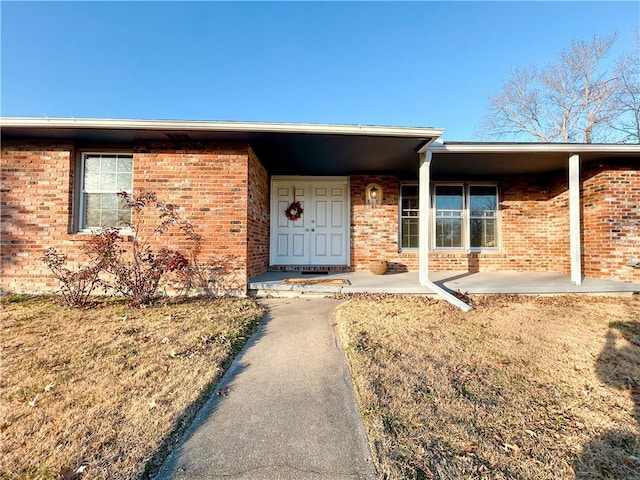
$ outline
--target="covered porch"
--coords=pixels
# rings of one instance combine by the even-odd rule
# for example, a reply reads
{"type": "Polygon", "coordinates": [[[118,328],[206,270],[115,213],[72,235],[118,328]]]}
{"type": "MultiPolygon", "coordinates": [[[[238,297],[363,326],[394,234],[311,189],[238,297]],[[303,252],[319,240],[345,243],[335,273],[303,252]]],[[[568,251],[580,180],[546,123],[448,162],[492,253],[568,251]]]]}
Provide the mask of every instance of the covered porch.
{"type": "MultiPolygon", "coordinates": [[[[430,272],[429,277],[430,282],[450,293],[460,292],[467,294],[534,294],[538,295],[579,293],[584,294],[627,294],[640,293],[640,284],[584,277],[580,286],[572,281],[569,275],[546,272],[485,272],[451,271],[449,272],[430,272]]],[[[436,292],[419,281],[419,272],[404,272],[376,275],[366,272],[331,272],[324,274],[308,274],[292,271],[270,271],[257,276],[248,283],[249,294],[261,296],[297,296],[303,294],[330,295],[335,294],[379,293],[398,294],[436,295],[436,292]],[[286,279],[296,279],[292,281],[306,283],[287,283],[286,279]],[[341,286],[336,280],[344,280],[341,286]]]]}

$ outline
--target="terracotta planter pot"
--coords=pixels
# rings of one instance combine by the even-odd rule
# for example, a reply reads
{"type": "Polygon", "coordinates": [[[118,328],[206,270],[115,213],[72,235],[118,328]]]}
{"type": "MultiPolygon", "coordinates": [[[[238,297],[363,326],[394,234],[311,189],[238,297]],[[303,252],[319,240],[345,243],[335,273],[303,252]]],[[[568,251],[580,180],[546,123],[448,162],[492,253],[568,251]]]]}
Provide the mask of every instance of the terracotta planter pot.
{"type": "Polygon", "coordinates": [[[370,262],[369,267],[370,270],[373,274],[378,275],[382,275],[386,273],[388,269],[388,262],[385,260],[375,260],[370,262]]]}

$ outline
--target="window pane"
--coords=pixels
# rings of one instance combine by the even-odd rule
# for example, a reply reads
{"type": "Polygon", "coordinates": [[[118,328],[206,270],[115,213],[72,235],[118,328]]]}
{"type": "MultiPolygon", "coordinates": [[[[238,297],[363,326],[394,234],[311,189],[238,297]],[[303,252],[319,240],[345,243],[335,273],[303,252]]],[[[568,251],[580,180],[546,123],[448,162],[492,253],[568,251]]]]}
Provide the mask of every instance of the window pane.
{"type": "Polygon", "coordinates": [[[119,157],[117,163],[117,171],[120,172],[131,172],[132,170],[132,158],[130,157],[119,157]]]}
{"type": "Polygon", "coordinates": [[[123,227],[130,226],[131,220],[131,210],[129,209],[119,209],[118,212],[117,227],[123,227]]]}
{"type": "Polygon", "coordinates": [[[496,236],[496,220],[487,218],[485,219],[470,219],[470,246],[477,248],[482,247],[493,248],[497,247],[496,236]]]}
{"type": "Polygon", "coordinates": [[[84,191],[94,191],[100,189],[100,177],[99,172],[92,172],[85,170],[84,179],[84,191]]]}
{"type": "Polygon", "coordinates": [[[117,189],[120,193],[122,191],[131,192],[132,190],[132,173],[117,173],[117,189]]]}
{"type": "Polygon", "coordinates": [[[401,200],[402,216],[418,216],[418,187],[413,185],[402,185],[401,188],[401,200]]]}
{"type": "Polygon", "coordinates": [[[85,158],[84,167],[85,173],[89,172],[98,174],[100,171],[100,156],[87,156],[85,158]]]}
{"type": "Polygon", "coordinates": [[[100,190],[107,190],[116,191],[116,173],[102,173],[100,180],[100,190]]]}
{"type": "Polygon", "coordinates": [[[116,194],[108,193],[106,194],[102,194],[101,197],[101,208],[104,209],[117,209],[119,203],[118,198],[116,194]]]}
{"type": "Polygon", "coordinates": [[[85,210],[99,210],[101,206],[101,195],[99,194],[88,194],[86,195],[85,196],[85,210]]]}
{"type": "Polygon", "coordinates": [[[436,247],[448,248],[458,248],[462,247],[462,219],[458,218],[436,218],[436,247]]]}
{"type": "Polygon", "coordinates": [[[103,156],[102,158],[101,167],[101,171],[104,172],[115,172],[116,170],[116,158],[113,156],[103,156]]]}
{"type": "Polygon", "coordinates": [[[100,213],[101,195],[97,194],[87,194],[85,197],[85,201],[84,210],[85,216],[83,224],[87,228],[92,228],[100,226],[100,213]]]}
{"type": "Polygon", "coordinates": [[[495,187],[485,186],[470,186],[470,196],[469,203],[470,215],[473,216],[487,217],[485,216],[494,217],[497,209],[497,192],[495,187]]]}
{"type": "Polygon", "coordinates": [[[117,226],[116,224],[118,216],[118,211],[114,209],[101,210],[101,216],[100,227],[113,227],[117,226]]]}
{"type": "Polygon", "coordinates": [[[414,217],[410,218],[402,218],[402,227],[401,244],[402,248],[418,248],[419,246],[418,239],[419,241],[419,219],[414,217]]]}
{"type": "Polygon", "coordinates": [[[436,186],[436,197],[435,206],[436,210],[462,210],[463,206],[463,186],[436,186]]]}
{"type": "Polygon", "coordinates": [[[400,236],[402,248],[417,248],[419,232],[418,228],[419,214],[418,185],[401,185],[401,209],[400,236]]]}

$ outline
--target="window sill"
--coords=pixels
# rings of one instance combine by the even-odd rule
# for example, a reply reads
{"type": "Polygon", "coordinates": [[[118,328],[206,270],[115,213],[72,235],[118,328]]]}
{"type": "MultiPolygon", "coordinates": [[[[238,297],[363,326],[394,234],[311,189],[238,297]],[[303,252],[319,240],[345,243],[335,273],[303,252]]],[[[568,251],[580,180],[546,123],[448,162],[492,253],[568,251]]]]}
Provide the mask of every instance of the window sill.
{"type": "Polygon", "coordinates": [[[505,253],[498,249],[486,250],[466,250],[462,249],[456,250],[443,250],[439,249],[437,250],[430,250],[430,254],[438,255],[455,257],[462,256],[475,255],[479,255],[483,257],[506,257],[505,253]]]}
{"type": "MultiPolygon", "coordinates": [[[[95,234],[100,233],[101,229],[85,229],[74,232],[73,235],[82,236],[86,237],[95,234]]],[[[133,237],[133,231],[128,228],[126,229],[118,229],[118,235],[122,237],[133,237]]],[[[132,238],[128,238],[128,240],[132,241],[132,238]]]]}

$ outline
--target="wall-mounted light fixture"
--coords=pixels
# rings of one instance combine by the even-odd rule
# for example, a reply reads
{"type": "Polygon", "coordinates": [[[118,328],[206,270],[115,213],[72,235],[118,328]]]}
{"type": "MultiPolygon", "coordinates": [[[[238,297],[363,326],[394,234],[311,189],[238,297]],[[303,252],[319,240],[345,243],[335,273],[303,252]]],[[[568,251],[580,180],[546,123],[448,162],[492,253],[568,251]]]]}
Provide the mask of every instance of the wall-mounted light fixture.
{"type": "Polygon", "coordinates": [[[381,205],[383,197],[383,193],[382,189],[379,185],[371,183],[367,185],[366,190],[366,195],[367,205],[381,205]]]}

